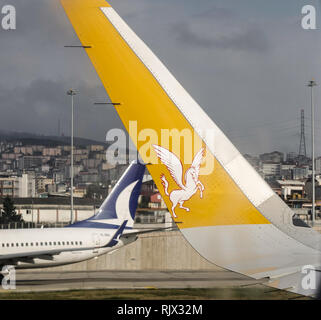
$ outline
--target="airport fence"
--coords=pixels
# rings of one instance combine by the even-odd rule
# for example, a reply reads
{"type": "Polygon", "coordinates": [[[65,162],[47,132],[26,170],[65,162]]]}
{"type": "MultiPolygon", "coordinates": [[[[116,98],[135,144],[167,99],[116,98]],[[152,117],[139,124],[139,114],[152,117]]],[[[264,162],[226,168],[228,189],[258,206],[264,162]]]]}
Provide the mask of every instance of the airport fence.
{"type": "Polygon", "coordinates": [[[63,227],[69,224],[68,222],[47,223],[42,223],[22,222],[11,222],[13,223],[5,224],[0,224],[0,229],[22,229],[41,228],[58,228],[63,227]]]}

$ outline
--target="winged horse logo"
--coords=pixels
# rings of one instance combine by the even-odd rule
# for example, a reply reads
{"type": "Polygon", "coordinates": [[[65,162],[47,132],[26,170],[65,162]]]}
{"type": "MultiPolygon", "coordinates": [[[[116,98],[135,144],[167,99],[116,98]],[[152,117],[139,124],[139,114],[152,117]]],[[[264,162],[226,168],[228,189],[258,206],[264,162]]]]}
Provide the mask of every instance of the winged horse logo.
{"type": "Polygon", "coordinates": [[[196,154],[190,167],[186,172],[184,178],[185,186],[183,180],[183,167],[181,162],[175,154],[164,148],[156,145],[153,145],[155,151],[157,155],[161,161],[166,166],[170,173],[172,177],[180,188],[180,189],[173,190],[169,195],[168,190],[169,183],[164,175],[161,176],[162,184],[163,184],[165,193],[169,198],[172,203],[172,213],[176,218],[175,209],[179,203],[179,208],[185,209],[188,213],[190,209],[183,206],[183,203],[188,200],[200,189],[200,198],[204,197],[203,196],[203,192],[205,188],[198,178],[199,174],[200,167],[203,157],[204,147],[196,154]]]}

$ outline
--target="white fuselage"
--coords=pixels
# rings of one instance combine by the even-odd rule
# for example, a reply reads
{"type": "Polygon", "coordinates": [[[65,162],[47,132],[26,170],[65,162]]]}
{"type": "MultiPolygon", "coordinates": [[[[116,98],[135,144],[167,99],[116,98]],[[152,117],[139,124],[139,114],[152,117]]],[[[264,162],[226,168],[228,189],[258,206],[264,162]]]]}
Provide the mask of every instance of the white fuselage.
{"type": "Polygon", "coordinates": [[[112,247],[102,247],[111,241],[116,229],[107,229],[103,228],[99,229],[89,228],[47,228],[45,229],[32,229],[0,230],[0,265],[13,265],[17,268],[23,269],[32,268],[38,268],[62,265],[87,260],[116,249],[124,245],[123,241],[119,241],[118,244],[112,247]]]}

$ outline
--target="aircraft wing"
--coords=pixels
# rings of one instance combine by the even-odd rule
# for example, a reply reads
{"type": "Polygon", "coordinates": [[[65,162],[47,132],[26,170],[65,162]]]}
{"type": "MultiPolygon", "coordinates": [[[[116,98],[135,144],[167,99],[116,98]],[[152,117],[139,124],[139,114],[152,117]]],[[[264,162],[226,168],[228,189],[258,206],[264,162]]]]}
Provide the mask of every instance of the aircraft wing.
{"type": "Polygon", "coordinates": [[[60,0],[67,15],[102,82],[112,102],[120,103],[115,108],[145,163],[153,163],[147,167],[175,221],[182,222],[177,225],[186,239],[204,258],[221,267],[258,279],[269,277],[271,286],[306,295],[316,294],[316,289],[306,289],[304,283],[306,266],[317,269],[320,265],[320,234],[310,228],[298,227],[292,224],[292,211],[249,164],[231,142],[146,45],[128,26],[109,4],[103,0],[60,0]],[[178,145],[191,154],[189,162],[182,161],[183,171],[186,175],[201,147],[205,150],[198,178],[197,192],[188,199],[178,203],[177,193],[173,193],[177,186],[171,175],[170,158],[166,159],[159,163],[153,145],[165,148],[182,160],[182,155],[173,143],[163,144],[161,138],[165,130],[167,134],[191,132],[193,139],[184,145],[178,139],[178,145]],[[208,164],[213,164],[212,169],[208,170],[208,164]],[[136,130],[131,126],[134,120],[136,130]]]}
{"type": "Polygon", "coordinates": [[[125,231],[122,235],[121,237],[137,236],[143,234],[156,232],[163,231],[168,231],[173,229],[173,227],[164,227],[160,228],[156,228],[152,229],[141,230],[125,231]]]}

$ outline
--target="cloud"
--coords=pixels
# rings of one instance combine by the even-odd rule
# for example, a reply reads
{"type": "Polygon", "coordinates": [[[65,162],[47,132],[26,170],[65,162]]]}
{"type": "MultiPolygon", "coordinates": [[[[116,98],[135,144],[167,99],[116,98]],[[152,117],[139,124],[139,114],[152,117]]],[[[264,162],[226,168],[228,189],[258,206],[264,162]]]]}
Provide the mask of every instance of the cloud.
{"type": "MultiPolygon", "coordinates": [[[[292,0],[250,1],[221,0],[203,1],[181,0],[110,0],[112,6],[129,25],[156,54],[217,124],[227,133],[233,129],[236,144],[241,152],[256,153],[284,147],[289,151],[296,151],[299,142],[296,136],[285,136],[284,132],[270,129],[270,127],[249,129],[255,123],[272,122],[276,119],[284,120],[293,119],[299,123],[299,110],[305,106],[308,117],[309,96],[305,84],[321,67],[320,53],[321,47],[320,32],[304,32],[300,26],[300,6],[292,0]]],[[[70,130],[70,101],[65,93],[71,86],[80,92],[76,97],[76,135],[104,141],[106,130],[117,127],[123,127],[114,109],[105,107],[93,108],[94,101],[108,98],[86,53],[82,50],[63,48],[67,44],[77,44],[79,41],[58,0],[12,0],[17,8],[17,30],[13,32],[0,31],[1,48],[0,53],[0,128],[10,129],[45,134],[57,133],[59,117],[66,135],[70,130]]],[[[321,101],[321,95],[316,90],[316,101],[321,101]]],[[[317,122],[321,122],[321,114],[317,113],[317,122]]]]}
{"type": "MultiPolygon", "coordinates": [[[[2,115],[0,119],[0,129],[5,130],[24,131],[36,133],[51,134],[55,135],[58,134],[58,120],[64,134],[69,136],[70,132],[71,110],[70,97],[66,95],[69,83],[65,81],[56,81],[44,79],[39,79],[31,82],[28,86],[18,87],[11,89],[0,88],[0,98],[1,104],[0,111],[2,115]]],[[[84,137],[101,140],[105,138],[107,131],[117,125],[117,127],[122,125],[116,121],[116,111],[111,108],[103,107],[99,108],[92,105],[96,101],[105,101],[108,99],[103,89],[99,87],[90,87],[84,81],[76,87],[77,94],[74,99],[75,101],[75,132],[76,136],[84,137]]]]}
{"type": "Polygon", "coordinates": [[[258,26],[248,26],[245,30],[243,29],[237,31],[227,32],[223,34],[216,35],[214,32],[210,34],[204,30],[198,31],[193,30],[191,26],[186,22],[177,24],[173,27],[173,31],[177,34],[177,40],[190,46],[200,46],[208,49],[215,48],[225,50],[260,52],[267,52],[269,49],[269,43],[265,34],[258,26]]]}
{"type": "Polygon", "coordinates": [[[269,42],[265,32],[260,24],[255,21],[247,21],[241,18],[237,11],[229,8],[215,6],[211,6],[208,10],[199,12],[192,15],[189,20],[177,21],[171,28],[179,42],[190,47],[202,47],[206,49],[215,49],[254,52],[267,52],[269,49],[269,42]]]}

